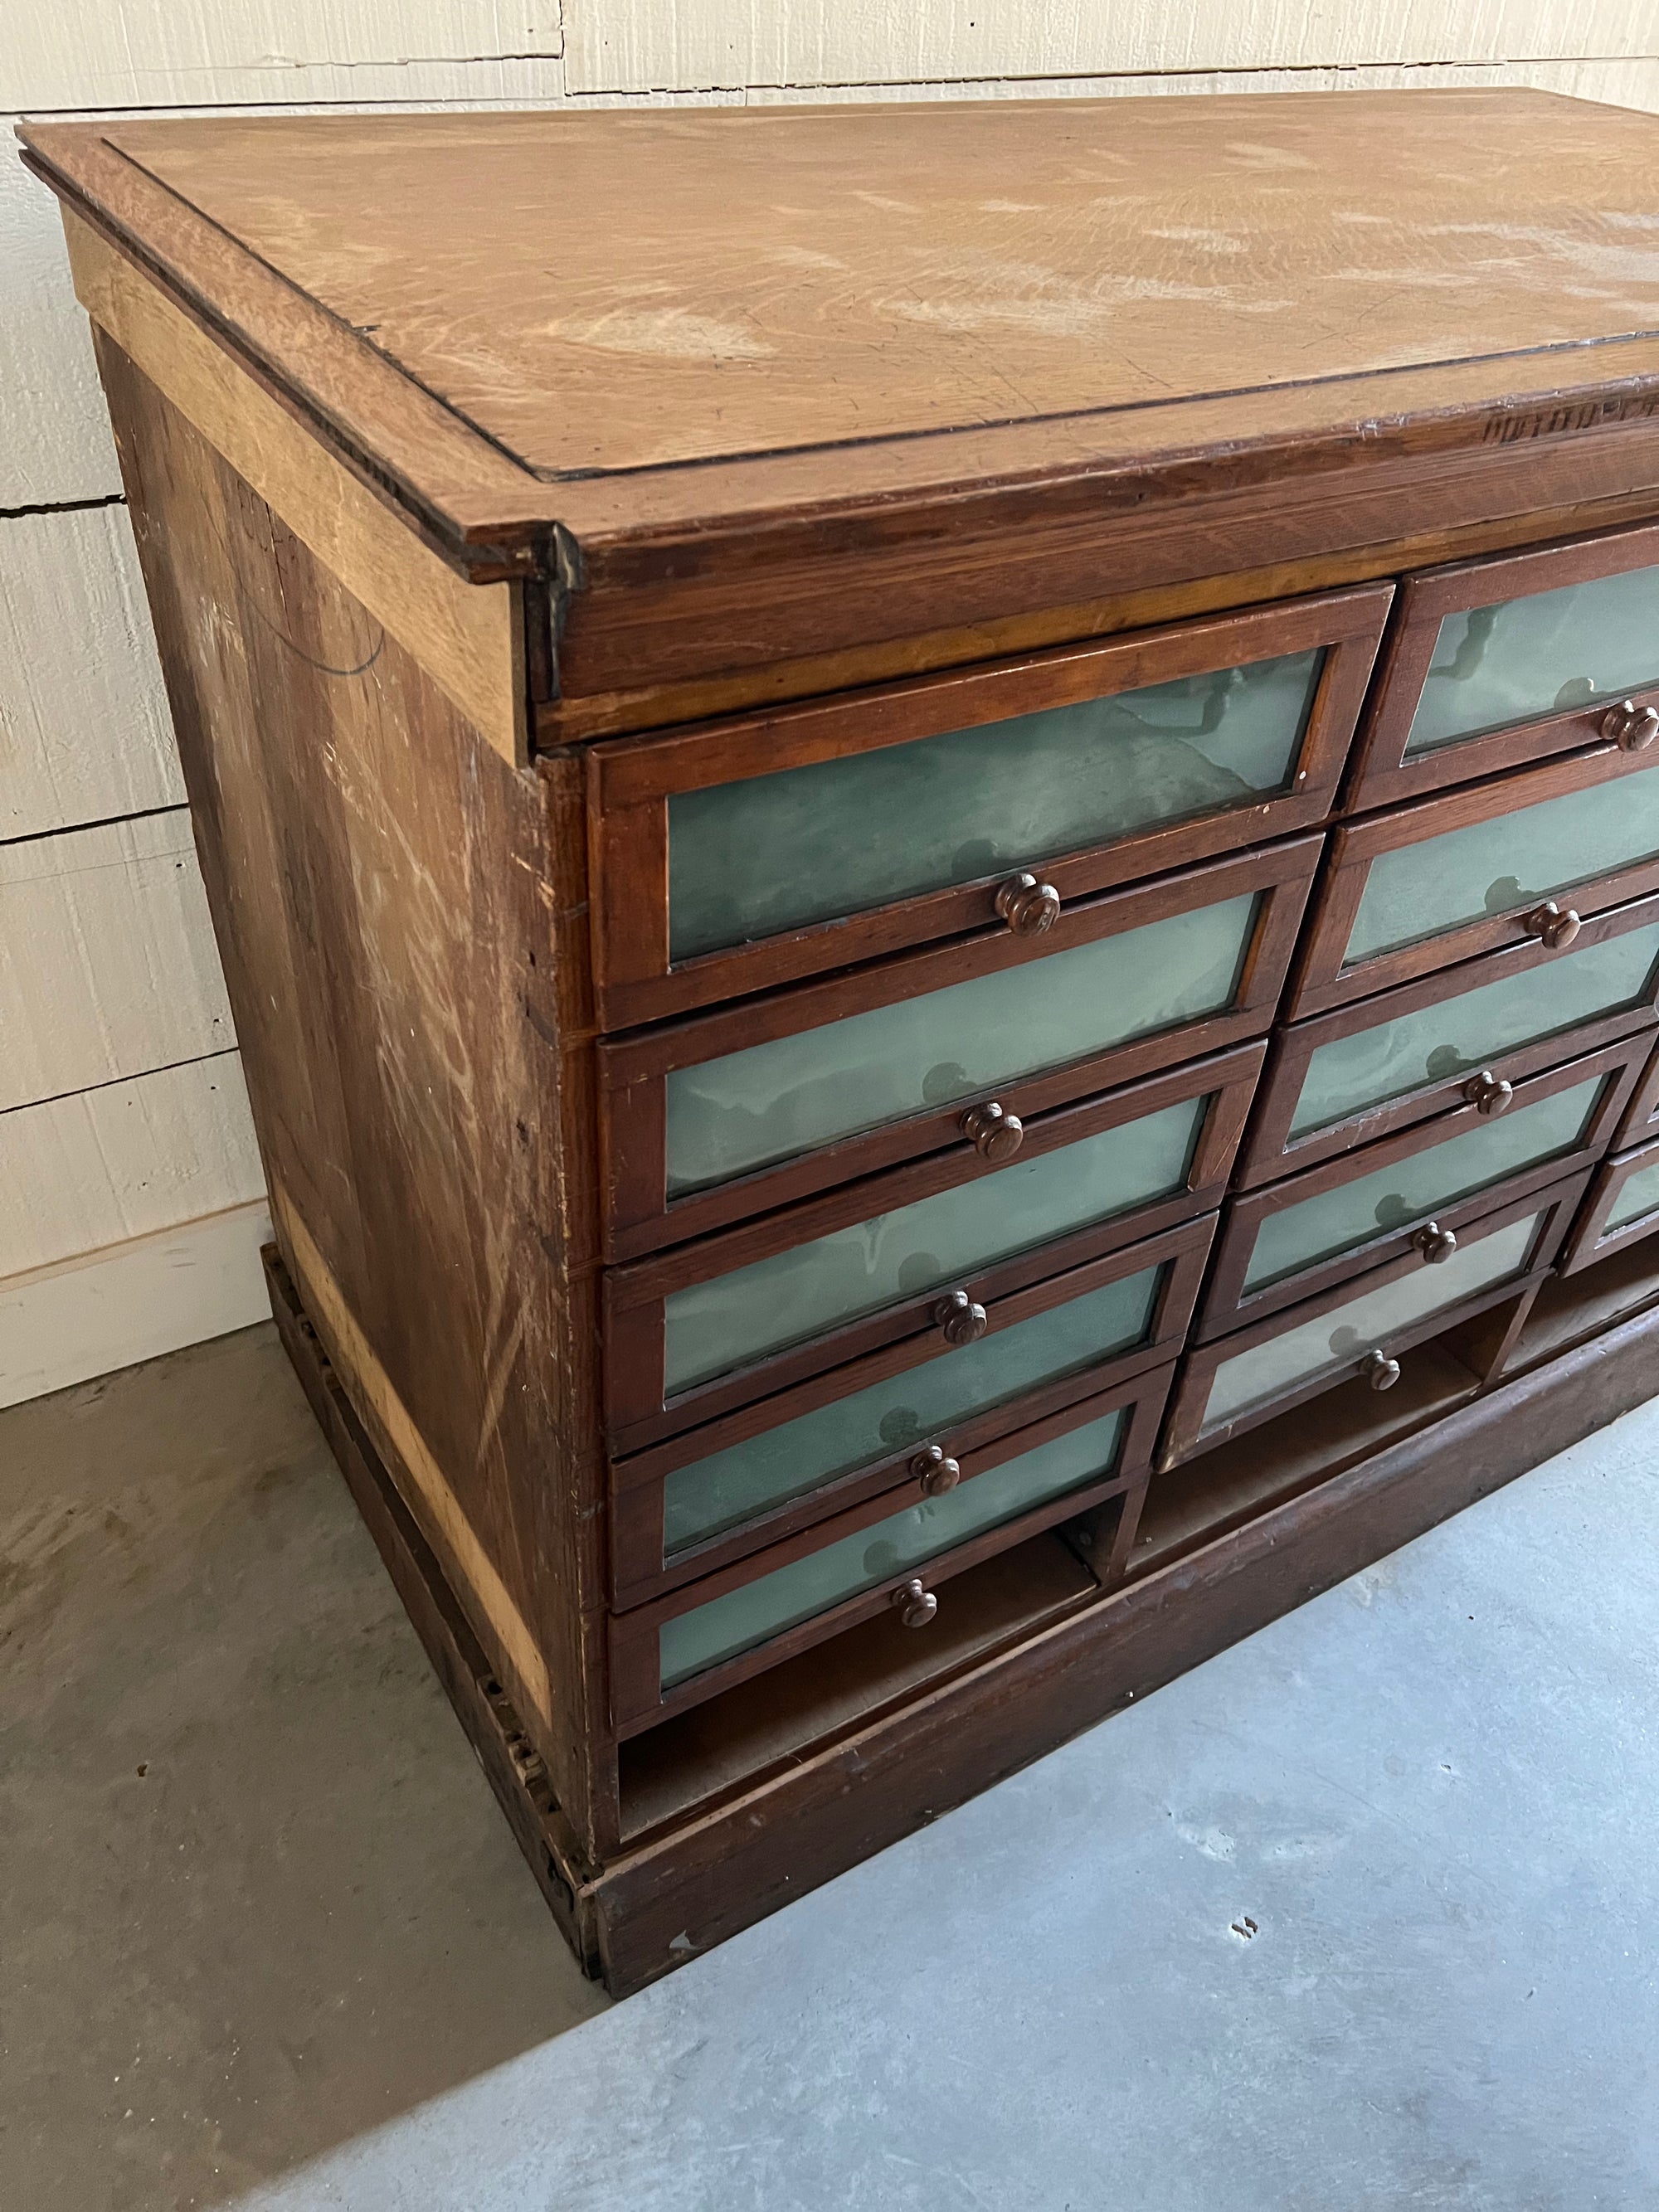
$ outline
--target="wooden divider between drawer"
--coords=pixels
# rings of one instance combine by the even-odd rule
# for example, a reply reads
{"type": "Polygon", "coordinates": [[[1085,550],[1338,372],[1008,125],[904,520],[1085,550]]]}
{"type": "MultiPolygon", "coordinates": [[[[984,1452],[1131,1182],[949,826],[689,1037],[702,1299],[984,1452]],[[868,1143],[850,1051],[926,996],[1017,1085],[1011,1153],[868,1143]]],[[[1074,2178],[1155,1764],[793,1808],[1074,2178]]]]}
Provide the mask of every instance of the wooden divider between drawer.
{"type": "Polygon", "coordinates": [[[1578,1218],[1574,1223],[1559,1266],[1562,1274],[1572,1275],[1607,1256],[1659,1232],[1659,1143],[1657,1139],[1607,1160],[1596,1170],[1578,1218]]]}

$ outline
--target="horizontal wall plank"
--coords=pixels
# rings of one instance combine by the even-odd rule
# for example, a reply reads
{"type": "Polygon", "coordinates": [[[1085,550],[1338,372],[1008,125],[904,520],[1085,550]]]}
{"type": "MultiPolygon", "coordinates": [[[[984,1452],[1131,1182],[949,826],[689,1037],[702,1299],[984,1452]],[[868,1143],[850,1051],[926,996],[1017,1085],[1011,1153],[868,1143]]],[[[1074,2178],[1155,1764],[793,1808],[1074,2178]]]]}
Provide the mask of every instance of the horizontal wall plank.
{"type": "Polygon", "coordinates": [[[1574,9],[1545,0],[1372,0],[1344,8],[1309,9],[1291,0],[1205,0],[1182,9],[1150,4],[1103,7],[1089,0],[938,0],[927,8],[895,9],[872,0],[791,0],[791,5],[762,9],[734,0],[565,0],[566,82],[570,94],[792,85],[995,84],[998,80],[1210,72],[1373,69],[1425,64],[1498,64],[1651,57],[1656,46],[1653,12],[1646,0],[1589,0],[1574,9]]]}
{"type": "Polygon", "coordinates": [[[49,1393],[265,1319],[270,1310],[258,1253],[270,1237],[269,1211],[260,1200],[48,1268],[0,1280],[0,1407],[49,1393]]]}
{"type": "Polygon", "coordinates": [[[9,118],[0,118],[0,509],[107,496],[119,492],[122,483],[84,316],[73,295],[57,200],[20,162],[9,118]]]}
{"type": "Polygon", "coordinates": [[[260,1199],[264,1187],[240,1059],[234,1051],[0,1115],[0,1279],[29,1271],[260,1199]]]}
{"type": "Polygon", "coordinates": [[[0,847],[0,1111],[131,1077],[222,1050],[235,1042],[186,811],[179,810],[0,847]]]}
{"type": "Polygon", "coordinates": [[[444,80],[456,64],[523,64],[556,61],[561,49],[557,0],[241,0],[231,6],[203,0],[120,8],[102,0],[57,0],[57,4],[12,8],[0,52],[0,106],[35,113],[64,108],[445,98],[444,80]]]}
{"type": "Polygon", "coordinates": [[[128,514],[116,506],[0,519],[0,840],[16,839],[183,803],[184,791],[128,514]]]}

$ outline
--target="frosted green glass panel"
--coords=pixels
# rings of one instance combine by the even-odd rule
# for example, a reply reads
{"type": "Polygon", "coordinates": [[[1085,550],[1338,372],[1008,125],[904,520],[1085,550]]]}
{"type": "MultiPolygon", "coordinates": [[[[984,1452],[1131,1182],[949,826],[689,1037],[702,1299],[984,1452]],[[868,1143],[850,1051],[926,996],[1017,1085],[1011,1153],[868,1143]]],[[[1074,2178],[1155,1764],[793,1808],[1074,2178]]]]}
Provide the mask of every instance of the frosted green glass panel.
{"type": "Polygon", "coordinates": [[[1607,1218],[1603,1234],[1632,1222],[1659,1206],[1659,1163],[1631,1174],[1625,1182],[1607,1218]]]}
{"type": "Polygon", "coordinates": [[[1444,617],[1405,751],[1408,758],[1520,720],[1584,707],[1659,682],[1659,569],[1647,568],[1444,617]]]}
{"type": "Polygon", "coordinates": [[[1326,1261],[1504,1181],[1509,1176],[1566,1152],[1583,1140],[1600,1095],[1612,1078],[1598,1077],[1496,1119],[1482,1121],[1456,1136],[1324,1193],[1304,1200],[1265,1219],[1258,1231],[1244,1278],[1246,1290],[1260,1288],[1319,1261],[1326,1261]]]}
{"type": "Polygon", "coordinates": [[[1323,655],[1313,650],[675,796],[668,800],[670,955],[674,962],[1128,836],[1150,827],[1249,805],[1290,789],[1323,655]]]}
{"type": "Polygon", "coordinates": [[[671,1294],[665,1301],[665,1385],[671,1395],[856,1317],[959,1279],[982,1266],[1182,1188],[1207,1098],[1188,1100],[1045,1155],[1025,1161],[671,1294]]]}
{"type": "Polygon", "coordinates": [[[1646,998],[1659,946],[1659,925],[1652,925],[1559,957],[1539,967],[1504,978],[1316,1047],[1310,1058],[1291,1126],[1293,1135],[1325,1127],[1419,1088],[1481,1066],[1506,1051],[1553,1035],[1601,1014],[1640,1004],[1646,998]]]}
{"type": "Polygon", "coordinates": [[[988,1092],[998,1084],[1072,1062],[1120,1042],[1158,1032],[1229,1006],[1236,994],[1258,906],[1252,893],[1169,918],[670,1074],[666,1082],[666,1176],[671,1195],[708,1187],[891,1121],[988,1092]]]}
{"type": "Polygon", "coordinates": [[[1369,868],[1345,957],[1349,965],[1550,896],[1616,868],[1659,855],[1659,765],[1378,855],[1369,868]]]}
{"type": "Polygon", "coordinates": [[[662,1625],[659,1648],[662,1685],[667,1689],[851,1597],[1071,1491],[1107,1478],[1117,1462],[1126,1416],[1121,1409],[974,1478],[938,1498],[927,1498],[662,1625]]]}
{"type": "Polygon", "coordinates": [[[1522,1270],[1540,1215],[1534,1214],[1461,1249],[1443,1263],[1417,1269],[1220,1364],[1212,1380],[1200,1433],[1207,1433],[1240,1413],[1275,1400],[1326,1369],[1348,1365],[1373,1346],[1386,1347],[1389,1335],[1448,1309],[1522,1270]]]}
{"type": "Polygon", "coordinates": [[[1165,1267],[1146,1269],[781,1425],[669,1474],[664,1484],[664,1550],[667,1558],[831,1480],[915,1444],[942,1436],[955,1424],[1066,1375],[1103,1363],[1147,1340],[1165,1267]]]}

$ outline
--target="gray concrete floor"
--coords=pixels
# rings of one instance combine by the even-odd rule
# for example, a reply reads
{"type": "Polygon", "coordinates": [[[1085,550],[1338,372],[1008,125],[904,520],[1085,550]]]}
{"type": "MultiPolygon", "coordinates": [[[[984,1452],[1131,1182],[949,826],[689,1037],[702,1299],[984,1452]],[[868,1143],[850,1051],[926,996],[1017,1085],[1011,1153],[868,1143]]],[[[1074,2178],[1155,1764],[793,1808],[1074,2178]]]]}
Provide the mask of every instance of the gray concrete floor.
{"type": "Polygon", "coordinates": [[[571,1969],[265,1328],[0,1415],[0,2205],[12,2212],[100,2212],[234,2203],[244,2212],[1356,2212],[1356,2208],[1650,2212],[1659,2204],[1659,1401],[935,1826],[625,2004],[608,2008],[571,1969]]]}

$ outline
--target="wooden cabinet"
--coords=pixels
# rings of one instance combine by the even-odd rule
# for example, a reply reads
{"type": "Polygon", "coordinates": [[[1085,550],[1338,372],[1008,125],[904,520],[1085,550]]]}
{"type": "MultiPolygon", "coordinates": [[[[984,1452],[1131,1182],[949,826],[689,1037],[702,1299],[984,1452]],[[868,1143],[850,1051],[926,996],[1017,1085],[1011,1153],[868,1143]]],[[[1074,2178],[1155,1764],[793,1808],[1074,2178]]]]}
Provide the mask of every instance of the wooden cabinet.
{"type": "Polygon", "coordinates": [[[1612,265],[1659,195],[1659,121],[1534,94],[1440,92],[1235,100],[1137,101],[94,122],[26,128],[27,160],[57,191],[117,435],[270,1193],[272,1312],[331,1445],[550,1903],[586,1969],[624,1993],[880,1847],[1636,1402],[1658,1370],[1659,1141],[1659,343],[1607,289],[1563,283],[1559,238],[1612,265]],[[1192,219],[1193,177],[1224,196],[1225,233],[1192,219]]]}

